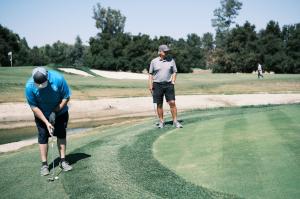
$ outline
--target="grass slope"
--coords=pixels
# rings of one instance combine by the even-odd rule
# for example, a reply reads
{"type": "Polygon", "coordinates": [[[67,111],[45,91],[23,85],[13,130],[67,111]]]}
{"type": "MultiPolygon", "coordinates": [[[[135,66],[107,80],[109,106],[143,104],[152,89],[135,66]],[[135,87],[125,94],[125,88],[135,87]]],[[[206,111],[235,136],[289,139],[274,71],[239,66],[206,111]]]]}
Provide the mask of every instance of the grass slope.
{"type": "MultiPolygon", "coordinates": [[[[286,93],[288,92],[299,93],[300,89],[300,75],[281,74],[271,75],[266,74],[264,80],[258,80],[255,74],[178,74],[176,89],[176,93],[181,95],[186,94],[229,94],[252,93],[258,93],[262,92],[273,93],[286,93]]],[[[149,96],[149,92],[147,88],[147,80],[123,80],[109,79],[98,76],[96,77],[85,77],[63,73],[72,90],[72,99],[95,99],[99,97],[121,97],[144,96],[149,96]]],[[[16,102],[25,101],[24,94],[24,89],[26,81],[30,77],[33,67],[0,67],[0,102],[16,102]]],[[[85,72],[88,68],[84,68],[85,72]]]]}
{"type": "Polygon", "coordinates": [[[196,112],[191,114],[189,121],[181,131],[173,130],[162,136],[154,143],[154,156],[164,165],[188,181],[208,188],[225,192],[232,193],[248,198],[300,198],[299,186],[300,182],[300,125],[298,120],[300,116],[300,105],[286,105],[284,106],[275,106],[255,108],[241,108],[225,109],[212,117],[205,119],[203,112],[196,112]]]}

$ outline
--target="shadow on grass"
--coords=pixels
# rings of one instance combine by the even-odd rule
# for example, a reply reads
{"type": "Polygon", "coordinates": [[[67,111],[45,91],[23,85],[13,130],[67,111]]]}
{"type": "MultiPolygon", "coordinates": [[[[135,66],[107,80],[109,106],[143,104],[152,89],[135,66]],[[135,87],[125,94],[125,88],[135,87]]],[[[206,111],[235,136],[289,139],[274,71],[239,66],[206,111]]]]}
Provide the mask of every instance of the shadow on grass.
{"type": "MultiPolygon", "coordinates": [[[[165,125],[171,125],[172,127],[173,123],[173,120],[168,120],[170,121],[165,121],[165,125]]],[[[178,120],[178,122],[182,123],[185,121],[181,120],[178,120]]],[[[157,122],[156,125],[157,126],[160,124],[157,122]]]]}
{"type": "MultiPolygon", "coordinates": [[[[81,160],[88,158],[92,157],[91,156],[91,155],[84,153],[71,153],[73,154],[66,155],[66,160],[70,163],[68,164],[72,165],[76,163],[81,160]]],[[[54,160],[54,167],[57,167],[59,165],[60,159],[59,157],[54,160]]],[[[53,167],[53,163],[52,161],[49,165],[49,169],[50,171],[53,167]]]]}

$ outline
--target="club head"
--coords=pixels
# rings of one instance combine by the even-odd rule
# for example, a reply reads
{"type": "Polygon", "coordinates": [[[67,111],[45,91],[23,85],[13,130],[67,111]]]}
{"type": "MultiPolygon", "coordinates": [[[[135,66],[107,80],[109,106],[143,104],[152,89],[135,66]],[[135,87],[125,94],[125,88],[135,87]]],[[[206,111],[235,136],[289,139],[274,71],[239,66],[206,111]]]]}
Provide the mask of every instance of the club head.
{"type": "Polygon", "coordinates": [[[53,177],[49,177],[51,178],[48,178],[48,182],[51,182],[55,180],[53,177]]]}

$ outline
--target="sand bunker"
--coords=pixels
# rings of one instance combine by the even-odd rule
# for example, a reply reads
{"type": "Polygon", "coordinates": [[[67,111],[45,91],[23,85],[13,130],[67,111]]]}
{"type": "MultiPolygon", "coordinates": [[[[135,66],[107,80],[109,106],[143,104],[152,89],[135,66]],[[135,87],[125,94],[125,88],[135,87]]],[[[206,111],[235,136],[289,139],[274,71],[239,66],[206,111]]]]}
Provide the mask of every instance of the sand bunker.
{"type": "Polygon", "coordinates": [[[92,77],[94,76],[84,71],[72,68],[58,68],[58,69],[67,73],[68,73],[84,76],[88,77],[92,77]]]}
{"type": "Polygon", "coordinates": [[[115,79],[131,79],[142,80],[146,80],[148,79],[148,75],[146,74],[135,73],[127,72],[116,72],[108,71],[98,70],[92,69],[91,71],[96,74],[103,77],[115,79]]]}

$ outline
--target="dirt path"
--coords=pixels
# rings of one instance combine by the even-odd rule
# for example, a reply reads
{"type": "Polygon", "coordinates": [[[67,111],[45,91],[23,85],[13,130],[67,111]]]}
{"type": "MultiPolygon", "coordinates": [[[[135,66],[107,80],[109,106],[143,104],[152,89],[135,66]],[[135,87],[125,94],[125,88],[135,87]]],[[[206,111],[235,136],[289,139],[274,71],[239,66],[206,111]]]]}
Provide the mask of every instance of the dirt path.
{"type": "MultiPolygon", "coordinates": [[[[75,122],[81,122],[98,119],[96,120],[125,116],[141,116],[154,115],[152,100],[150,97],[135,97],[133,98],[107,98],[95,100],[71,100],[70,105],[70,121],[75,122]]],[[[193,95],[177,96],[176,100],[178,109],[179,111],[195,109],[200,109],[221,107],[253,105],[268,104],[281,104],[296,103],[300,102],[300,94],[242,94],[240,95],[193,95]]],[[[29,126],[34,126],[33,115],[29,107],[26,103],[2,103],[0,106],[0,129],[8,129],[29,126]]],[[[166,105],[163,107],[168,111],[168,106],[166,105]]]]}

